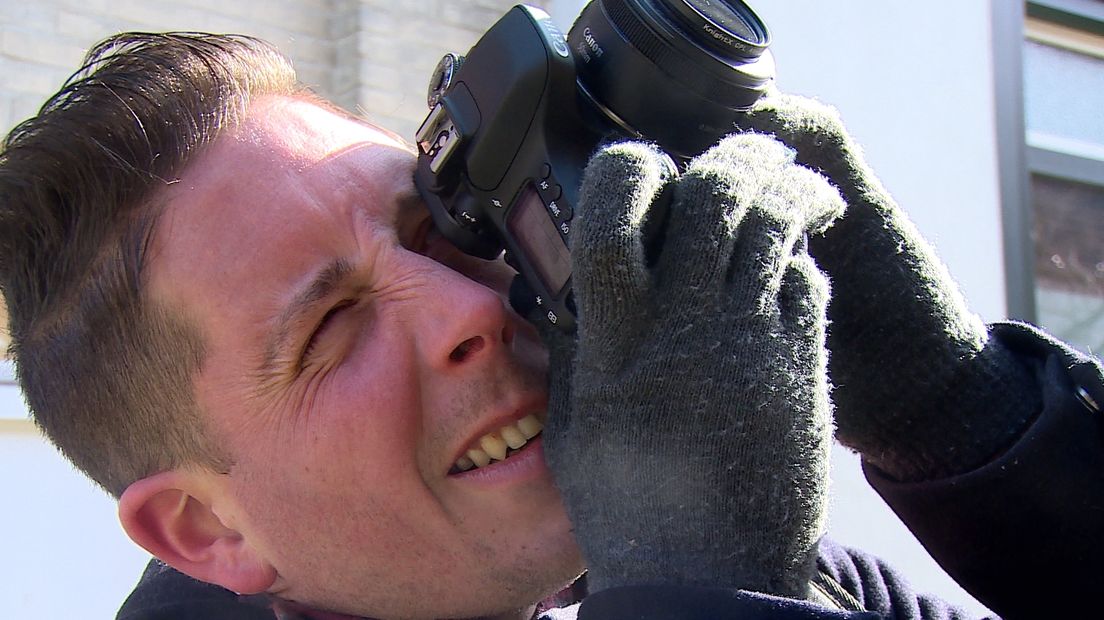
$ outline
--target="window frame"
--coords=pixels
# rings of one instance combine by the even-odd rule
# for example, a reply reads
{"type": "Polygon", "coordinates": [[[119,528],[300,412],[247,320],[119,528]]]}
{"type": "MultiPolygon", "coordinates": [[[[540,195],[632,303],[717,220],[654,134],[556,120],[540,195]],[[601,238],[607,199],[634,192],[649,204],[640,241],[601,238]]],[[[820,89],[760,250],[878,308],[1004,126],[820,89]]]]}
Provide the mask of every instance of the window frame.
{"type": "Polygon", "coordinates": [[[1104,35],[1104,4],[1096,0],[1034,0],[1026,3],[1026,16],[1035,18],[1085,32],[1104,35]]]}
{"type": "Polygon", "coordinates": [[[1051,177],[1104,187],[1104,160],[1097,160],[1061,151],[1033,145],[1028,143],[1026,150],[1027,171],[1029,176],[1035,173],[1051,177]]]}
{"type": "Polygon", "coordinates": [[[1078,155],[1044,140],[1032,139],[1027,132],[1024,106],[1023,47],[1027,38],[1104,58],[1104,47],[1089,50],[1082,46],[1076,33],[1082,33],[1095,40],[1104,35],[1104,3],[1094,0],[1034,0],[1024,3],[990,3],[993,47],[994,95],[997,153],[999,168],[999,192],[1002,214],[1007,313],[1009,317],[1034,323],[1038,322],[1032,232],[1034,228],[1030,180],[1033,173],[1104,187],[1104,159],[1078,155]]]}

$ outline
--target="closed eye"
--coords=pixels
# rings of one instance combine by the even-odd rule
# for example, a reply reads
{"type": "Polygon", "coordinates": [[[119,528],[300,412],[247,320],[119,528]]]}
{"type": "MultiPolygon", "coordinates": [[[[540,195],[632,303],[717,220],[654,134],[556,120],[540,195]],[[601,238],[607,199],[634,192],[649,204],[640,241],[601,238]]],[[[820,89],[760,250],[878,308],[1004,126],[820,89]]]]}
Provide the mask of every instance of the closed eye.
{"type": "Polygon", "coordinates": [[[302,366],[309,362],[315,350],[317,344],[322,339],[326,332],[332,325],[335,319],[341,312],[350,308],[356,304],[356,300],[350,299],[346,299],[337,303],[326,312],[326,313],[320,320],[312,332],[310,337],[304,347],[300,358],[302,366]]]}

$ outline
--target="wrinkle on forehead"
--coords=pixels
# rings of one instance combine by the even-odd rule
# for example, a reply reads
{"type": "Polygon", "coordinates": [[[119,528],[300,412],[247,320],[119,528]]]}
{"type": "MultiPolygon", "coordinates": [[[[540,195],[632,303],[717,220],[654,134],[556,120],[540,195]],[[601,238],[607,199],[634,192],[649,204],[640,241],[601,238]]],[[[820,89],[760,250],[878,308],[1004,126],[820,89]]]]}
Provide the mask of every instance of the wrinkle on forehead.
{"type": "Polygon", "coordinates": [[[365,142],[391,146],[412,154],[411,146],[395,135],[366,121],[358,119],[342,110],[306,98],[277,95],[260,97],[251,106],[247,116],[239,127],[231,133],[234,140],[248,142],[282,154],[305,165],[319,162],[345,149],[351,133],[363,133],[365,142]]]}
{"type": "MultiPolygon", "coordinates": [[[[272,226],[280,223],[264,219],[269,209],[258,197],[285,202],[304,198],[327,210],[337,204],[366,204],[401,196],[416,195],[411,178],[414,158],[404,146],[376,128],[350,120],[308,101],[284,97],[267,97],[254,102],[249,116],[239,127],[212,143],[182,174],[178,181],[165,188],[164,198],[167,202],[214,203],[222,209],[253,203],[258,209],[246,215],[258,225],[272,226]],[[392,149],[394,153],[381,162],[380,154],[392,149]],[[204,165],[216,160],[228,165],[204,165]]],[[[172,237],[183,233],[179,230],[172,230],[172,237]]]]}

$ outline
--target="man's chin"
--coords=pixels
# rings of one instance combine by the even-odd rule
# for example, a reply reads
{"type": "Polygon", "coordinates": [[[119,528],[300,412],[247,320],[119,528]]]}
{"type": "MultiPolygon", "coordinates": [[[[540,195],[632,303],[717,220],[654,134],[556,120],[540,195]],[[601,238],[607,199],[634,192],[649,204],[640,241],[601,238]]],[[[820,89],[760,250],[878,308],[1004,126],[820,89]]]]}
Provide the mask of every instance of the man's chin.
{"type": "MultiPolygon", "coordinates": [[[[540,605],[545,608],[561,606],[572,602],[570,588],[585,570],[584,560],[568,529],[561,540],[551,537],[546,538],[540,546],[544,551],[538,558],[523,566],[504,567],[499,576],[510,575],[509,581],[490,586],[484,592],[494,591],[500,594],[497,609],[486,609],[460,617],[483,618],[500,620],[531,617],[535,606],[540,605]],[[518,615],[520,609],[526,612],[518,615]]],[[[481,597],[480,603],[486,605],[489,597],[481,597]]]]}

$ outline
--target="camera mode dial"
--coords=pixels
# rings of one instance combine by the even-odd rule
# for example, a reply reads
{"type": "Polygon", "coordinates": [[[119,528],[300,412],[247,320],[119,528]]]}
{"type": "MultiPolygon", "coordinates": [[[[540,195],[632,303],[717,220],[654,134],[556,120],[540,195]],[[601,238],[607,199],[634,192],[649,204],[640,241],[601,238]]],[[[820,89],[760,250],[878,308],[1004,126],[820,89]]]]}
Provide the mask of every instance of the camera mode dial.
{"type": "Polygon", "coordinates": [[[455,75],[463,64],[464,57],[454,53],[447,53],[441,59],[434,70],[430,80],[427,95],[427,107],[431,109],[435,107],[445,93],[452,84],[455,75]]]}

